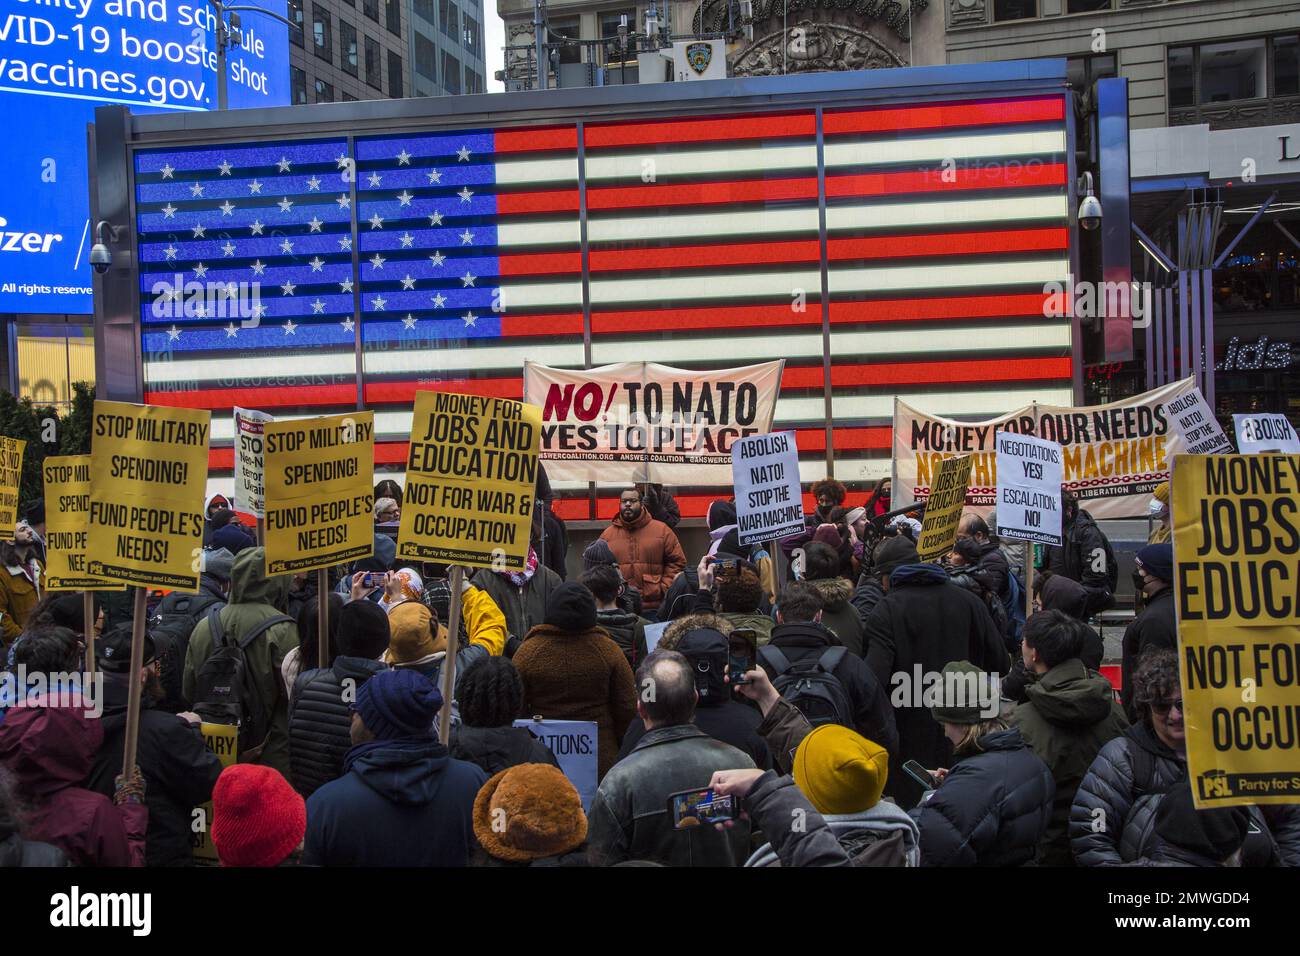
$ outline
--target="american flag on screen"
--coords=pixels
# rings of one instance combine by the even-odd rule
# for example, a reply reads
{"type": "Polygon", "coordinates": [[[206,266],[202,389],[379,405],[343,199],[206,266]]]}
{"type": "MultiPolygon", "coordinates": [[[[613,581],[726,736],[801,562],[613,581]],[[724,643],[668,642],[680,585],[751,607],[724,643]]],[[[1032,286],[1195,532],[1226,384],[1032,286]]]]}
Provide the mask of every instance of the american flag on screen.
{"type": "MultiPolygon", "coordinates": [[[[359,291],[364,405],[376,411],[378,468],[401,470],[415,390],[434,387],[520,398],[523,360],[582,367],[584,291],[591,311],[591,364],[643,359],[684,367],[723,367],[782,357],[788,360],[773,428],[796,430],[806,482],[826,475],[819,190],[815,112],[803,110],[586,123],[581,132],[586,212],[586,282],[582,252],[579,132],[575,124],[356,138],[358,275],[352,275],[348,209],[327,220],[307,176],[332,174],[337,194],[342,144],[321,142],[139,155],[142,262],[149,273],[167,273],[169,242],[188,263],[204,247],[158,210],[172,201],[188,216],[225,214],[204,196],[182,205],[189,182],[235,182],[218,171],[222,153],[232,154],[239,182],[276,176],[280,152],[294,164],[269,202],[290,198],[299,219],[292,237],[335,246],[282,252],[262,329],[231,335],[203,319],[145,325],[147,398],[227,410],[236,403],[285,415],[350,406],[357,392],[349,278],[359,291]],[[279,283],[298,279],[318,250],[330,275],[309,275],[310,294],[279,295],[279,283]],[[230,389],[219,382],[261,374],[258,386],[230,389]],[[183,181],[161,180],[165,160],[183,181]]],[[[888,473],[893,396],[940,415],[988,417],[1032,400],[1070,403],[1070,320],[1043,316],[1045,282],[1069,280],[1065,98],[1052,96],[825,110],[823,128],[836,477],[873,480],[888,473]]],[[[683,489],[682,514],[702,514],[714,491],[683,489]]],[[[248,248],[265,265],[277,249],[248,248]]],[[[586,517],[586,502],[561,512],[586,517]]]]}

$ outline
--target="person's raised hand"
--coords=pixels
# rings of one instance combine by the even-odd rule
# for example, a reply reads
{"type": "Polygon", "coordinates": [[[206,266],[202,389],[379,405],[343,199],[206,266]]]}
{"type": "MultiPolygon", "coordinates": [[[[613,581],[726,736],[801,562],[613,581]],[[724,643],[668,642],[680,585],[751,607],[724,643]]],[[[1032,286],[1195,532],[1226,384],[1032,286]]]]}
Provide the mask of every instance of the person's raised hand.
{"type": "Polygon", "coordinates": [[[698,586],[699,590],[710,590],[714,582],[714,565],[716,558],[712,555],[705,555],[701,560],[697,567],[698,579],[698,586]]]}
{"type": "MultiPolygon", "coordinates": [[[[742,696],[757,703],[763,715],[767,715],[780,698],[765,670],[761,666],[744,673],[745,682],[733,684],[736,692],[742,696]]],[[[730,674],[730,665],[728,664],[724,672],[724,682],[731,683],[730,674]]]]}
{"type": "Polygon", "coordinates": [[[365,586],[363,582],[366,576],[367,572],[357,572],[352,576],[351,591],[351,600],[359,600],[363,599],[375,589],[373,587],[365,586]]]}

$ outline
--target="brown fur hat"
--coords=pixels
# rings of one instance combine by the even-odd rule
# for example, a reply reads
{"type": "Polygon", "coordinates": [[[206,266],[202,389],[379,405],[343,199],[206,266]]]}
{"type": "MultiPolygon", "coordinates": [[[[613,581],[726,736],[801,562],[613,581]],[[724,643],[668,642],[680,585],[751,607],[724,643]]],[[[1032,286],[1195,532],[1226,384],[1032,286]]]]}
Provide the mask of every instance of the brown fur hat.
{"type": "Polygon", "coordinates": [[[490,856],[512,862],[525,862],[567,853],[582,845],[587,837],[587,819],[577,790],[558,768],[544,764],[520,764],[495,774],[480,789],[473,806],[473,829],[480,844],[490,856]]]}

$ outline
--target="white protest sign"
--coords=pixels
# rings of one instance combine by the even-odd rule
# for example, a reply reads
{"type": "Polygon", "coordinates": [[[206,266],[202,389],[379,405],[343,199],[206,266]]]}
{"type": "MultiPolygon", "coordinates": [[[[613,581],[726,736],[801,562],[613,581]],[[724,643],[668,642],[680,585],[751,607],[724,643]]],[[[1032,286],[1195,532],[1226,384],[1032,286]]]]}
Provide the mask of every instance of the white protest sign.
{"type": "Polygon", "coordinates": [[[1239,453],[1244,454],[1253,454],[1273,451],[1291,454],[1300,453],[1300,439],[1286,415],[1274,413],[1233,414],[1239,453]]]}
{"type": "Polygon", "coordinates": [[[736,505],[739,542],[742,546],[786,536],[804,530],[804,519],[797,445],[792,431],[740,438],[732,445],[732,470],[736,505]]]}
{"type": "Polygon", "coordinates": [[[1031,541],[1051,545],[1062,545],[1061,492],[1063,469],[1062,447],[1057,443],[1004,431],[996,435],[997,532],[1000,537],[1031,541]]]}
{"type": "Polygon", "coordinates": [[[585,811],[589,810],[598,786],[598,725],[592,721],[520,719],[514,722],[514,726],[527,729],[552,751],[561,770],[578,791],[585,811]]]}
{"type": "Polygon", "coordinates": [[[1233,451],[1231,443],[1220,427],[1213,413],[1198,388],[1193,388],[1188,393],[1170,401],[1167,406],[1173,430],[1184,439],[1186,454],[1206,454],[1229,453],[1233,451]]]}
{"type": "Polygon", "coordinates": [[[654,652],[665,631],[672,621],[666,621],[664,622],[656,622],[645,625],[644,629],[647,648],[647,655],[654,652]]]}
{"type": "Polygon", "coordinates": [[[265,509],[264,492],[264,424],[275,420],[272,416],[264,412],[234,407],[235,436],[235,469],[234,510],[263,518],[265,509]]]}

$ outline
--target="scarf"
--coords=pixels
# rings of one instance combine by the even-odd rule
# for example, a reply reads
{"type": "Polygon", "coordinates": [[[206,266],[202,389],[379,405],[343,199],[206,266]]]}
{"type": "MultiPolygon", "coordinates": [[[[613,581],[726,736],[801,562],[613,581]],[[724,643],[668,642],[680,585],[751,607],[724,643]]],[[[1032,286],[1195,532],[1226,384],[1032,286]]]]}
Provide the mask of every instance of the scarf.
{"type": "Polygon", "coordinates": [[[521,587],[525,586],[536,572],[538,565],[538,557],[535,550],[530,546],[524,571],[500,572],[516,586],[521,587]]]}

